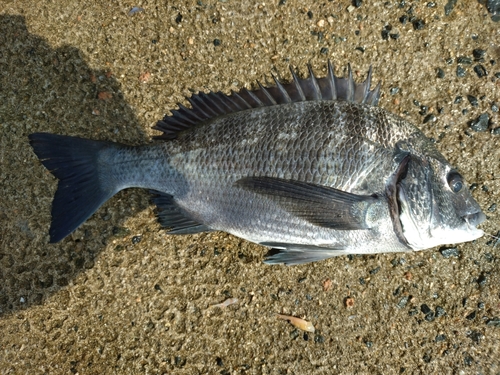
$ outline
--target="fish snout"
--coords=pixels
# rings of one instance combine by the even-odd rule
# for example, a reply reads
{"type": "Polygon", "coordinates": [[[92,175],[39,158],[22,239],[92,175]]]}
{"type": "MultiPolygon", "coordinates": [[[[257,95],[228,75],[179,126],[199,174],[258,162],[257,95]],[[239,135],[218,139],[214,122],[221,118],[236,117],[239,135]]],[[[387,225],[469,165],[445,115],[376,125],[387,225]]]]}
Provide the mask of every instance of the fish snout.
{"type": "Polygon", "coordinates": [[[473,213],[464,215],[463,218],[468,224],[475,227],[480,224],[486,220],[486,215],[481,211],[480,211],[473,213]]]}

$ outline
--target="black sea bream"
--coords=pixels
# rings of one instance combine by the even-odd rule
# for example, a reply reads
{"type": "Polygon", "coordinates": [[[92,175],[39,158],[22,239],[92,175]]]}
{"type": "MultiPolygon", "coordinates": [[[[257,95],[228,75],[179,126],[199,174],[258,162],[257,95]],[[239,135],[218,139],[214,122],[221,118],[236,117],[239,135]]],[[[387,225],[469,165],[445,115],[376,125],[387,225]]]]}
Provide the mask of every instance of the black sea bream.
{"type": "Polygon", "coordinates": [[[172,234],[189,234],[219,229],[274,249],[266,261],[270,263],[300,264],[345,254],[366,254],[427,249],[437,245],[475,240],[484,234],[475,227],[486,219],[461,176],[414,125],[378,107],[380,85],[370,91],[371,69],[365,83],[355,84],[350,67],[347,79],[334,76],[332,65],[328,64],[327,77],[317,78],[311,70],[308,79],[298,78],[292,70],[293,81],[285,85],[276,80],[276,86],[249,91],[245,88],[228,96],[220,92],[194,95],[189,100],[191,109],[181,106],[156,124],[155,129],[163,132],[156,143],[135,147],[114,143],[43,133],[31,134],[29,138],[35,152],[43,164],[59,181],[52,208],[51,242],[58,242],[72,232],[118,191],[133,187],[152,189],[160,222],[172,234]]]}

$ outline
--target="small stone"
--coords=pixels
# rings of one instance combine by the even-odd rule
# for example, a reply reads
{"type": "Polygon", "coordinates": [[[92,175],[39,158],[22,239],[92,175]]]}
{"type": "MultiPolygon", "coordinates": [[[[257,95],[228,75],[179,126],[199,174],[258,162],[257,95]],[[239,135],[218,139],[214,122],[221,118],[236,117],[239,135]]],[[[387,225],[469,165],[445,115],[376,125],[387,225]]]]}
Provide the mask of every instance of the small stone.
{"type": "Polygon", "coordinates": [[[417,19],[412,22],[414,30],[422,30],[424,28],[425,24],[425,22],[421,19],[417,19]]]}
{"type": "Polygon", "coordinates": [[[437,70],[437,78],[440,78],[441,79],[445,77],[445,73],[443,69],[439,68],[437,70]]]}
{"type": "Polygon", "coordinates": [[[495,113],[499,112],[499,107],[497,103],[492,103],[491,107],[491,111],[495,113]]]}
{"type": "Polygon", "coordinates": [[[321,344],[325,342],[324,336],[320,335],[315,335],[314,338],[314,342],[317,343],[321,344]]]}
{"type": "Polygon", "coordinates": [[[359,8],[362,4],[362,0],[353,0],[352,3],[352,5],[356,7],[357,8],[359,8]]]}
{"type": "Polygon", "coordinates": [[[313,18],[313,12],[309,10],[307,13],[308,18],[311,19],[313,18]]]}
{"type": "Polygon", "coordinates": [[[435,115],[433,114],[429,114],[424,118],[423,123],[431,122],[435,122],[437,119],[435,115]]]}
{"type": "Polygon", "coordinates": [[[437,306],[435,310],[435,315],[436,317],[440,317],[446,315],[446,312],[443,307],[439,306],[437,306]]]}
{"type": "Polygon", "coordinates": [[[465,351],[464,356],[464,364],[467,366],[471,366],[473,362],[473,358],[467,353],[465,351]]]}
{"type": "Polygon", "coordinates": [[[479,60],[483,58],[486,52],[486,50],[480,49],[474,49],[472,52],[475,60],[479,60]]]}
{"type": "Polygon", "coordinates": [[[409,298],[410,297],[406,296],[402,298],[401,298],[397,305],[397,307],[401,309],[405,307],[407,305],[409,298]]]}
{"type": "Polygon", "coordinates": [[[320,53],[324,55],[328,55],[329,51],[330,50],[326,47],[322,47],[320,51],[320,53]]]}
{"type": "Polygon", "coordinates": [[[431,312],[432,311],[428,306],[427,304],[423,304],[422,303],[421,308],[422,313],[427,314],[431,312]]]}
{"type": "Polygon", "coordinates": [[[476,316],[476,311],[473,311],[473,312],[467,315],[466,318],[468,320],[474,320],[476,316]]]}
{"type": "Polygon", "coordinates": [[[487,210],[490,212],[495,212],[497,207],[497,205],[498,204],[494,203],[490,205],[487,210]]]}
{"type": "Polygon", "coordinates": [[[183,17],[180,13],[176,16],[175,21],[177,24],[178,24],[182,22],[182,19],[183,17]]]}
{"type": "Polygon", "coordinates": [[[447,16],[450,15],[458,0],[448,0],[444,8],[446,17],[447,16]]]}
{"type": "Polygon", "coordinates": [[[430,322],[434,321],[435,317],[434,312],[430,311],[432,312],[429,312],[429,313],[425,315],[425,320],[429,322],[430,322]]]}
{"type": "Polygon", "coordinates": [[[462,96],[457,96],[454,101],[454,104],[460,104],[462,102],[463,98],[462,96]]]}
{"type": "Polygon", "coordinates": [[[475,343],[479,345],[481,340],[483,337],[483,336],[479,331],[475,330],[472,330],[467,336],[475,343]]]}
{"type": "Polygon", "coordinates": [[[390,89],[390,94],[393,95],[397,94],[399,91],[399,87],[393,87],[391,88],[390,89]]]}
{"type": "Polygon", "coordinates": [[[478,107],[478,100],[475,96],[471,95],[467,95],[467,98],[470,104],[475,107],[478,107]]]}
{"type": "Polygon", "coordinates": [[[446,335],[442,334],[439,334],[441,335],[437,335],[435,338],[435,341],[438,342],[445,341],[446,339],[446,335]]]}
{"type": "Polygon", "coordinates": [[[481,78],[488,75],[488,74],[486,70],[483,65],[482,65],[479,64],[474,67],[474,70],[478,77],[481,78]]]}
{"type": "Polygon", "coordinates": [[[468,65],[472,64],[472,59],[466,56],[461,56],[457,58],[457,63],[460,64],[464,65],[468,65]]]}
{"type": "Polygon", "coordinates": [[[477,281],[479,285],[484,286],[486,284],[487,280],[487,277],[484,273],[482,274],[478,277],[477,281]]]}
{"type": "Polygon", "coordinates": [[[465,69],[460,66],[457,66],[457,68],[456,73],[457,77],[465,77],[466,73],[465,69]]]}
{"type": "Polygon", "coordinates": [[[499,317],[495,317],[487,320],[486,325],[491,326],[500,327],[500,319],[499,317]]]}
{"type": "Polygon", "coordinates": [[[132,239],[132,244],[134,244],[134,245],[139,243],[142,239],[142,236],[133,236],[132,239]]]}
{"type": "Polygon", "coordinates": [[[423,105],[419,107],[421,108],[420,109],[419,114],[422,116],[426,115],[428,111],[428,106],[423,105]]]}
{"type": "Polygon", "coordinates": [[[455,247],[450,247],[448,248],[442,248],[439,250],[442,256],[447,259],[447,258],[454,257],[459,257],[460,253],[460,251],[455,247]]]}
{"type": "Polygon", "coordinates": [[[399,20],[404,26],[406,24],[408,20],[408,16],[404,15],[400,17],[399,20]]]}
{"type": "Polygon", "coordinates": [[[214,39],[213,42],[214,46],[218,46],[221,45],[221,40],[219,39],[214,39]]]}
{"type": "Polygon", "coordinates": [[[470,121],[469,127],[473,130],[477,132],[483,132],[487,130],[489,125],[489,115],[486,113],[484,113],[474,120],[470,121]]]}

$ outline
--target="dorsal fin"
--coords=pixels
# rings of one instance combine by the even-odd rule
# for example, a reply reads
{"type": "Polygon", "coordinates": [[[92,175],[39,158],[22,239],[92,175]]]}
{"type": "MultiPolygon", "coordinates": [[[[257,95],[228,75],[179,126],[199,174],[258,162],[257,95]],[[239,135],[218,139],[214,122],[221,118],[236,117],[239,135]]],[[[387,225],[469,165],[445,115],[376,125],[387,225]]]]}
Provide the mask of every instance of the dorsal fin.
{"type": "Polygon", "coordinates": [[[340,78],[335,76],[332,64],[328,61],[327,76],[320,78],[316,77],[310,65],[308,65],[309,78],[299,78],[291,67],[292,81],[286,84],[282,83],[273,75],[276,86],[265,87],[258,82],[258,88],[253,90],[243,88],[237,92],[232,91],[229,95],[220,92],[198,93],[187,99],[193,108],[188,108],[180,104],[178,109],[172,111],[172,115],[166,116],[152,128],[162,131],[162,135],[154,138],[161,139],[175,139],[178,133],[210,119],[227,114],[254,108],[304,101],[327,100],[341,100],[377,106],[380,95],[380,83],[371,91],[372,68],[370,67],[366,80],[362,83],[355,83],[350,65],[348,65],[348,77],[340,78]]]}

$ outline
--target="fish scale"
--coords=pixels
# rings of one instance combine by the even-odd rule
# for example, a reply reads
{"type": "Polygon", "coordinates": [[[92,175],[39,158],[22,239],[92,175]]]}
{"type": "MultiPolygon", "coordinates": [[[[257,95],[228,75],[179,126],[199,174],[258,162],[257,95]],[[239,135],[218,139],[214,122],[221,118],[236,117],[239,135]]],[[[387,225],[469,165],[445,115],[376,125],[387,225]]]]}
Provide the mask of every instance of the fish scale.
{"type": "Polygon", "coordinates": [[[311,72],[308,78],[300,79],[292,70],[293,81],[284,85],[276,79],[276,86],[249,91],[245,89],[227,95],[220,93],[201,93],[189,98],[192,108],[182,106],[158,122],[155,128],[163,133],[155,144],[133,147],[112,143],[41,133],[30,134],[30,142],[41,161],[60,181],[52,206],[51,242],[57,242],[73,231],[119,190],[132,187],[146,188],[153,191],[153,202],[157,205],[159,222],[173,234],[189,234],[213,230],[222,230],[274,249],[267,259],[268,263],[299,264],[328,258],[337,255],[419,250],[446,243],[469,241],[479,237],[484,233],[475,227],[486,219],[460,175],[415,126],[377,106],[381,86],[370,91],[371,68],[365,83],[355,84],[350,70],[347,78],[336,78],[329,62],[327,76],[319,79],[311,72]]]}

